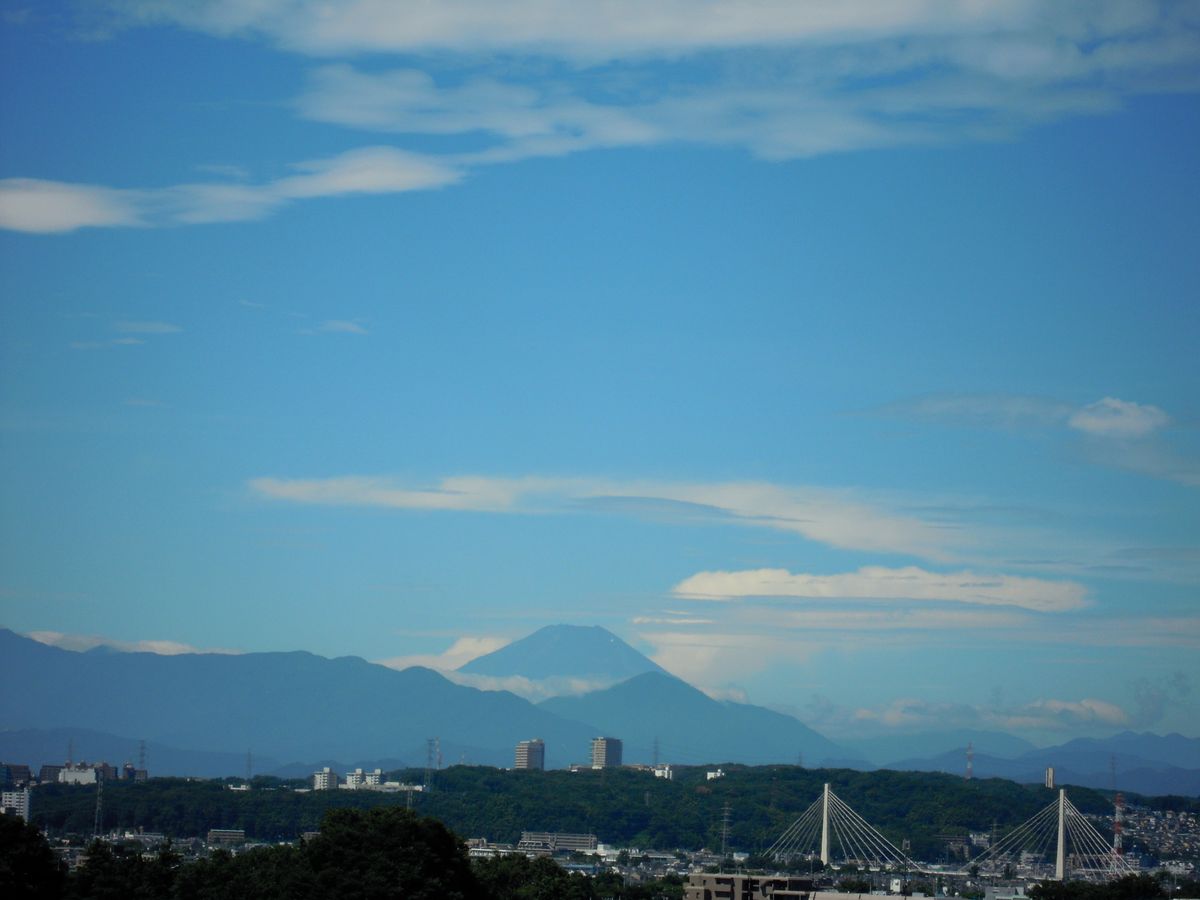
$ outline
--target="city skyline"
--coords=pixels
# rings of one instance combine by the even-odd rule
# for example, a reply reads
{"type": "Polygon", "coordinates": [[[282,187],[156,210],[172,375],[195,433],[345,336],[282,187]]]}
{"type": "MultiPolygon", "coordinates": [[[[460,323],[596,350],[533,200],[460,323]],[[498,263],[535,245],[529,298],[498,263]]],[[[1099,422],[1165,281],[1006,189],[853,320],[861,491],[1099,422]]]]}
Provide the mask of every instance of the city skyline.
{"type": "Polygon", "coordinates": [[[110,645],[156,652],[297,650],[450,670],[551,623],[600,624],[710,695],[786,710],[830,738],[958,727],[1014,732],[1044,744],[1132,729],[1199,736],[1200,414],[1200,257],[1200,18],[1191,4],[676,3],[519,3],[373,4],[268,0],[245,4],[116,1],[2,6],[4,145],[0,150],[0,507],[0,624],[58,646],[110,645]]]}

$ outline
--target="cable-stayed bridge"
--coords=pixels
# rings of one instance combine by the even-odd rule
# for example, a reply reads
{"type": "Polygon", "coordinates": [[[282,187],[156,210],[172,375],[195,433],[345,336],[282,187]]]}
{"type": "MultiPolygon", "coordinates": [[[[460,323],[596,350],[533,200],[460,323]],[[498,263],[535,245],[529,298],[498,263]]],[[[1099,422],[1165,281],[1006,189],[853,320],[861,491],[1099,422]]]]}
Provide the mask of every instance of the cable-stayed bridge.
{"type": "Polygon", "coordinates": [[[1136,871],[1096,830],[1060,790],[1058,799],[992,844],[960,870],[931,869],[911,859],[840,798],[825,784],[822,794],[781,835],[765,854],[782,864],[800,859],[819,859],[824,865],[851,864],[862,868],[913,874],[964,875],[974,872],[984,876],[1011,873],[1023,877],[1101,880],[1132,874],[1136,871]]]}

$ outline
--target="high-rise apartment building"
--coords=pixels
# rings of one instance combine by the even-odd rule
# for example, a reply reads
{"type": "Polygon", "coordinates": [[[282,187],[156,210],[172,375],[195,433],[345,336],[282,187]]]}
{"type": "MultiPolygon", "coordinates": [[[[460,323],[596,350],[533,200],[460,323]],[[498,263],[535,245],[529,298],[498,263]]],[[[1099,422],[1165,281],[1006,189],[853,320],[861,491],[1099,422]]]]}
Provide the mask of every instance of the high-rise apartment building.
{"type": "Polygon", "coordinates": [[[544,762],[545,750],[544,742],[540,739],[535,739],[519,742],[516,746],[514,768],[520,770],[544,770],[545,766],[544,762]]]}
{"type": "Polygon", "coordinates": [[[600,769],[610,767],[618,767],[622,765],[622,740],[610,737],[597,737],[593,739],[591,748],[593,769],[600,769]]]}
{"type": "Polygon", "coordinates": [[[3,791],[0,797],[0,812],[7,815],[15,815],[27,821],[29,820],[30,804],[30,791],[27,787],[16,790],[3,791]]]}
{"type": "Polygon", "coordinates": [[[322,770],[313,774],[313,790],[336,790],[339,783],[338,775],[329,767],[324,767],[322,770]]]}

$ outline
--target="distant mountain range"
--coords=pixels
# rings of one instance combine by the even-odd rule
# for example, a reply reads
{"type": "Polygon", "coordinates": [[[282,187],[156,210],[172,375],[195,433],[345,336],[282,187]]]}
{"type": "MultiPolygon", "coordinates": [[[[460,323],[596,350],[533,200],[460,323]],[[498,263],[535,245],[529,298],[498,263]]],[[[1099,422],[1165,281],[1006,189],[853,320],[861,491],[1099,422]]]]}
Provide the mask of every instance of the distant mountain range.
{"type": "Polygon", "coordinates": [[[613,687],[579,696],[554,698],[542,702],[539,707],[567,718],[592,723],[607,735],[622,737],[626,762],[649,763],[656,759],[689,764],[734,761],[752,764],[795,762],[801,757],[810,767],[846,755],[846,751],[790,716],[752,705],[717,701],[672,675],[660,671],[643,673],[613,687]]]}
{"type": "Polygon", "coordinates": [[[347,760],[386,756],[424,766],[428,738],[439,737],[443,759],[510,766],[517,741],[537,736],[546,740],[548,765],[561,765],[584,756],[595,729],[567,721],[506,692],[487,692],[455,684],[433,670],[417,667],[397,671],[353,657],[327,659],[303,652],[232,655],[206,654],[162,655],[95,650],[79,653],[48,646],[0,629],[0,676],[9,687],[0,695],[0,720],[8,730],[79,728],[110,734],[141,737],[172,747],[216,753],[253,753],[286,761],[347,760]]]}
{"type": "MultiPolygon", "coordinates": [[[[975,752],[973,760],[974,777],[999,777],[1022,782],[1041,782],[1047,767],[1054,767],[1056,782],[1105,789],[1115,786],[1120,789],[1146,794],[1165,794],[1200,795],[1200,740],[1175,734],[1163,736],[1147,733],[1125,732],[1106,739],[1079,738],[1057,746],[1033,750],[1011,757],[975,752]]],[[[956,774],[965,772],[966,750],[964,746],[927,758],[900,759],[882,768],[918,771],[938,771],[956,774]]]]}
{"type": "Polygon", "coordinates": [[[1037,749],[1033,743],[1018,737],[1001,732],[967,729],[956,729],[880,735],[866,740],[843,741],[844,745],[859,758],[880,767],[895,768],[891,763],[898,760],[936,756],[952,748],[963,748],[959,770],[965,768],[965,749],[970,743],[977,754],[990,754],[1009,759],[1037,749]]]}
{"type": "Polygon", "coordinates": [[[869,769],[890,758],[883,767],[963,773],[967,740],[975,744],[975,774],[1040,782],[1046,765],[1055,765],[1060,782],[1105,788],[1111,784],[1110,758],[1116,759],[1119,788],[1138,792],[1200,794],[1200,739],[1127,733],[1104,740],[1082,739],[1040,750],[1011,735],[983,732],[945,732],[891,737],[865,745],[842,747],[788,715],[752,705],[717,701],[668,673],[605,629],[554,625],[462,667],[479,677],[556,678],[607,685],[580,695],[554,697],[536,705],[512,693],[457,684],[434,670],[416,667],[398,671],[354,657],[328,659],[305,652],[159,655],[98,648],[87,652],[63,651],[0,628],[0,728],[0,759],[34,765],[65,760],[68,741],[75,740],[76,758],[102,757],[113,764],[135,759],[138,738],[147,740],[152,774],[236,775],[245,771],[245,752],[252,751],[257,773],[303,775],[315,765],[425,766],[429,738],[438,738],[442,762],[511,766],[517,741],[542,737],[548,767],[587,762],[591,737],[605,735],[623,739],[626,762],[719,763],[833,765],[869,769]]]}

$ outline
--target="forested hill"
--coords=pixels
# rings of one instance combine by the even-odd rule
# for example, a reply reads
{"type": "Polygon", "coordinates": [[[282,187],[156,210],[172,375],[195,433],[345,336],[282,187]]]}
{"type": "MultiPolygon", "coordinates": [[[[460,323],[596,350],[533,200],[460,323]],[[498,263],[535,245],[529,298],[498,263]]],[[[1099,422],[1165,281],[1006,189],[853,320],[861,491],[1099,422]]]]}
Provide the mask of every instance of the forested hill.
{"type": "MultiPolygon", "coordinates": [[[[418,812],[438,818],[460,835],[512,842],[525,830],[595,833],[602,841],[629,846],[695,849],[718,846],[723,806],[730,805],[732,847],[750,852],[763,850],[819,796],[824,782],[895,843],[908,838],[916,855],[936,861],[945,850],[937,835],[1019,824],[1052,801],[1055,792],[998,779],[968,781],[944,774],[882,771],[810,770],[789,766],[725,767],[726,777],[707,781],[704,769],[680,769],[672,782],[633,769],[529,772],[458,766],[437,772],[433,791],[417,799],[418,812]]],[[[360,791],[294,792],[273,779],[259,778],[253,791],[229,791],[221,782],[155,778],[145,784],[112,783],[104,789],[105,828],[142,828],[178,837],[200,835],[211,827],[244,828],[249,837],[286,840],[318,827],[327,809],[404,804],[404,797],[360,791]]],[[[52,829],[91,833],[95,790],[51,784],[34,790],[33,820],[52,829]]],[[[1068,788],[1069,797],[1082,811],[1103,814],[1111,809],[1110,801],[1095,790],[1068,788]]],[[[395,772],[397,777],[419,780],[423,772],[395,772]]]]}

